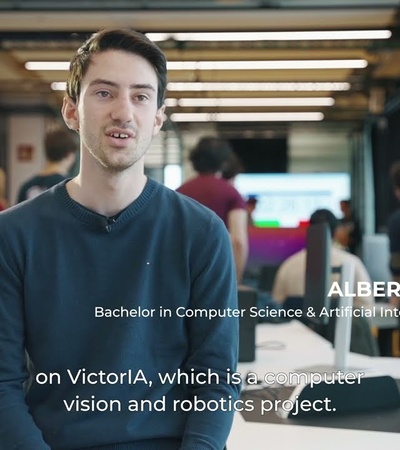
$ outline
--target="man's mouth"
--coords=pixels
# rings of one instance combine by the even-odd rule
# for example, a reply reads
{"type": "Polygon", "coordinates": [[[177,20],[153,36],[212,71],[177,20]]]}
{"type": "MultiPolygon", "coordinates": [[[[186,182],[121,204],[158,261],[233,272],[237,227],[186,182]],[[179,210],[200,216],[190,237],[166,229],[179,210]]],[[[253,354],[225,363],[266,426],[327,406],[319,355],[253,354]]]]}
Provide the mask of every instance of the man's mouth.
{"type": "Polygon", "coordinates": [[[129,136],[127,134],[121,133],[111,133],[110,136],[115,138],[124,139],[128,138],[129,136]]]}

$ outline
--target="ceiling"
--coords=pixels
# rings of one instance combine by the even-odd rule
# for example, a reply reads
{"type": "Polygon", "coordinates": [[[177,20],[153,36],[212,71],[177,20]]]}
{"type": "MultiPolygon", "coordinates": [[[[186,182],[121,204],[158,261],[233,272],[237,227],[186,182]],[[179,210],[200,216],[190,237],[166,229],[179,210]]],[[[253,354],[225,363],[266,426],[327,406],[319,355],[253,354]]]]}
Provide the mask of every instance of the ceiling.
{"type": "Polygon", "coordinates": [[[369,113],[381,113],[387,99],[396,96],[400,85],[400,56],[399,1],[375,1],[271,0],[267,1],[235,0],[192,1],[188,0],[128,1],[111,0],[81,1],[14,1],[0,0],[0,107],[3,111],[22,110],[40,110],[59,111],[63,92],[51,90],[51,83],[66,80],[66,71],[54,71],[26,70],[26,61],[68,61],[76,49],[90,33],[104,27],[128,27],[145,32],[214,32],[225,31],[238,32],[341,30],[366,30],[389,29],[393,35],[387,40],[324,40],[308,41],[301,39],[285,41],[275,40],[269,41],[263,40],[218,42],[214,40],[205,42],[167,40],[158,42],[165,52],[169,61],[246,61],[364,59],[369,63],[365,68],[347,69],[277,69],[203,70],[169,70],[169,82],[348,82],[350,89],[343,91],[244,91],[238,88],[233,91],[168,91],[168,98],[234,98],[333,97],[334,105],[327,106],[258,106],[250,102],[250,106],[175,106],[167,109],[169,115],[176,113],[254,113],[272,113],[268,120],[276,121],[278,112],[322,112],[325,122],[346,122],[358,127],[369,113]]]}

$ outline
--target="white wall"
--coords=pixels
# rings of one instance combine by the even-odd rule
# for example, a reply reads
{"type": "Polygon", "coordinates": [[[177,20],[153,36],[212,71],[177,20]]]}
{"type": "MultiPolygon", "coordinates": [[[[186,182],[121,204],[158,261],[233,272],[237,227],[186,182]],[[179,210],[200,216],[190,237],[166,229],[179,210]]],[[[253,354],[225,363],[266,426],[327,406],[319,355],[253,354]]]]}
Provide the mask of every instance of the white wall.
{"type": "MultiPolygon", "coordinates": [[[[334,125],[321,123],[314,124],[310,123],[294,123],[289,127],[288,140],[288,157],[289,161],[288,172],[298,173],[303,172],[350,172],[351,162],[351,146],[350,131],[347,125],[335,124],[334,125]]],[[[183,178],[186,179],[193,175],[193,171],[188,160],[188,154],[200,137],[207,135],[215,135],[217,134],[214,124],[191,124],[182,131],[182,138],[184,149],[184,157],[183,178]]]]}
{"type": "Polygon", "coordinates": [[[23,115],[17,114],[8,116],[7,130],[8,128],[8,158],[7,177],[9,189],[9,198],[10,204],[15,204],[18,190],[21,184],[35,173],[41,170],[45,163],[45,157],[43,149],[43,141],[46,128],[46,118],[40,114],[30,115],[23,115]],[[32,161],[22,161],[18,159],[18,149],[20,145],[33,145],[32,161]]]}
{"type": "Polygon", "coordinates": [[[288,138],[288,155],[289,163],[288,172],[296,173],[301,172],[350,172],[351,164],[351,149],[350,130],[344,125],[338,124],[333,125],[321,123],[315,124],[302,124],[296,123],[291,126],[288,138]]]}

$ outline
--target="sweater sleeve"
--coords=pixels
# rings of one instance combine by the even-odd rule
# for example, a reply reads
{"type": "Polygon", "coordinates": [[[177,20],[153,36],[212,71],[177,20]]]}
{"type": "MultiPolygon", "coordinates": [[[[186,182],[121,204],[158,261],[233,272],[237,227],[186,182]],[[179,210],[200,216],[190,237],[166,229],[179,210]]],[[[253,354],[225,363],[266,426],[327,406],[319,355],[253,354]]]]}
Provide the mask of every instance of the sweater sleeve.
{"type": "Polygon", "coordinates": [[[29,412],[25,399],[23,384],[27,379],[28,375],[25,362],[24,336],[23,291],[22,282],[14,260],[7,253],[4,243],[0,239],[0,380],[0,450],[49,450],[50,448],[44,441],[40,431],[29,412]]]}
{"type": "MultiPolygon", "coordinates": [[[[196,384],[191,386],[191,402],[200,401],[200,405],[206,405],[205,410],[193,411],[189,413],[181,450],[223,450],[232,424],[234,410],[230,405],[238,398],[240,387],[229,382],[226,374],[236,371],[238,355],[238,317],[196,317],[188,321],[189,353],[186,363],[186,371],[202,374],[211,372],[215,378],[208,384],[196,384]]],[[[191,256],[193,277],[190,308],[196,310],[216,310],[224,312],[237,308],[237,286],[231,244],[225,227],[219,219],[213,218],[210,227],[200,241],[193,245],[193,252],[191,256]]]]}

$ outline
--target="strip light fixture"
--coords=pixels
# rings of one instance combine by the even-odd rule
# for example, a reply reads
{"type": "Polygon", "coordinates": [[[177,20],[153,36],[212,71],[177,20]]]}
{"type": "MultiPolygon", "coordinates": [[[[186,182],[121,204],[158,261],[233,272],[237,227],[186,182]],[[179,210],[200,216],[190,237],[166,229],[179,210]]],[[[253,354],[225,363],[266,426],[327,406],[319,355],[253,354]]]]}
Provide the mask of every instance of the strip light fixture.
{"type": "Polygon", "coordinates": [[[171,121],[176,122],[256,122],[261,121],[265,122],[278,121],[322,121],[324,117],[323,113],[319,112],[278,112],[276,113],[173,113],[170,117],[171,121]]]}
{"type": "Polygon", "coordinates": [[[339,60],[285,60],[241,61],[171,61],[167,62],[167,69],[172,71],[177,70],[263,70],[282,70],[305,69],[350,69],[363,68],[367,67],[368,63],[365,59],[343,59],[339,60]]]}
{"type": "MultiPolygon", "coordinates": [[[[235,91],[233,92],[244,91],[249,92],[253,91],[266,92],[270,91],[291,92],[309,92],[326,91],[330,92],[339,91],[346,91],[350,89],[350,83],[346,82],[259,82],[229,82],[225,83],[215,82],[169,82],[166,89],[171,92],[176,91],[193,91],[197,92],[208,91],[235,91]]],[[[65,92],[66,86],[66,82],[52,82],[51,89],[56,91],[60,90],[65,92]]]]}
{"type": "Polygon", "coordinates": [[[327,91],[346,91],[350,89],[350,83],[346,82],[168,82],[167,87],[168,91],[194,91],[198,92],[205,91],[258,91],[263,92],[274,91],[278,91],[282,92],[287,91],[302,91],[306,92],[327,91]]]}
{"type": "Polygon", "coordinates": [[[280,98],[179,98],[167,98],[164,104],[168,107],[232,107],[272,107],[313,106],[332,106],[335,100],[331,97],[313,97],[299,98],[301,97],[285,98],[280,98]]]}
{"type": "MultiPolygon", "coordinates": [[[[350,69],[363,68],[367,67],[368,63],[365,59],[343,59],[341,60],[285,60],[251,61],[171,61],[167,62],[167,69],[171,71],[200,70],[282,70],[305,69],[350,69]]],[[[59,71],[67,71],[69,68],[69,62],[53,61],[28,61],[25,65],[26,70],[59,71]]]]}
{"type": "Polygon", "coordinates": [[[65,91],[66,89],[66,82],[52,82],[51,85],[51,89],[55,91],[65,91]]]}
{"type": "Polygon", "coordinates": [[[151,40],[157,42],[169,40],[182,41],[209,41],[213,42],[234,41],[297,41],[301,40],[305,41],[322,40],[362,40],[389,39],[392,34],[390,30],[384,29],[379,30],[361,30],[311,31],[297,31],[275,32],[220,32],[164,33],[147,33],[147,37],[151,40]]]}
{"type": "Polygon", "coordinates": [[[25,68],[28,70],[34,70],[55,71],[68,71],[70,66],[70,63],[65,61],[29,61],[25,63],[25,68]]]}

